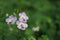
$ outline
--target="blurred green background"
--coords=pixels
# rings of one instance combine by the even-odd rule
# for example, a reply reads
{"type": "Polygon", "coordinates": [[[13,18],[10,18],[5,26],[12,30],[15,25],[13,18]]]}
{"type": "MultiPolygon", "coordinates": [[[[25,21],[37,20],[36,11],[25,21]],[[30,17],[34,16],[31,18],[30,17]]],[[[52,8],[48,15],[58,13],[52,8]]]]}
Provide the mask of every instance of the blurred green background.
{"type": "Polygon", "coordinates": [[[60,40],[60,0],[0,0],[0,40],[60,40]],[[16,15],[14,16],[18,17],[18,14],[21,12],[26,12],[26,13],[29,17],[28,23],[29,27],[24,31],[19,30],[16,25],[17,24],[12,25],[8,25],[5,21],[5,20],[8,16],[6,15],[16,15]],[[32,31],[32,28],[36,26],[39,26],[40,27],[40,31],[36,32],[32,31]]]}

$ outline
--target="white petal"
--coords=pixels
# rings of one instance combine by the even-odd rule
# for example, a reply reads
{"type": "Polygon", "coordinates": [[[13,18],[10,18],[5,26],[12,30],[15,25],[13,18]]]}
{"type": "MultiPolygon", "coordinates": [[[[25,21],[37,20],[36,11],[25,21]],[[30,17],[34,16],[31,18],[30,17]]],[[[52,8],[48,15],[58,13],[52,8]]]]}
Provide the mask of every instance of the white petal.
{"type": "Polygon", "coordinates": [[[21,12],[23,13],[21,14],[26,16],[26,13],[25,12],[21,12]]]}
{"type": "Polygon", "coordinates": [[[9,20],[9,18],[7,18],[6,21],[7,23],[9,20]]]}
{"type": "Polygon", "coordinates": [[[27,21],[29,19],[27,15],[26,17],[27,21]]]}
{"type": "Polygon", "coordinates": [[[18,25],[17,28],[20,29],[22,28],[18,25]]]}
{"type": "Polygon", "coordinates": [[[20,23],[20,21],[17,21],[16,24],[19,25],[20,23]]]}
{"type": "Polygon", "coordinates": [[[24,12],[20,13],[19,12],[19,16],[26,16],[26,13],[24,12]]]}
{"type": "Polygon", "coordinates": [[[29,25],[25,23],[24,26],[25,27],[27,28],[28,26],[29,25]]]}

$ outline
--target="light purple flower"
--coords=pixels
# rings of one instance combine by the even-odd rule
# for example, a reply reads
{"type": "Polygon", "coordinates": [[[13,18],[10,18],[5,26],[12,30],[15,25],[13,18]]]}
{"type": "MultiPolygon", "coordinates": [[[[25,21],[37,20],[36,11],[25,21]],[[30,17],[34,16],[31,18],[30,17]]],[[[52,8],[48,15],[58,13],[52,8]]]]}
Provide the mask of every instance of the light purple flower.
{"type": "Polygon", "coordinates": [[[27,22],[28,18],[29,19],[27,15],[26,16],[25,12],[21,12],[23,13],[19,13],[20,19],[19,17],[19,21],[23,22],[27,22]]]}
{"type": "Polygon", "coordinates": [[[10,17],[6,19],[7,24],[14,24],[16,22],[17,18],[15,16],[11,15],[12,16],[8,16],[10,17]]]}
{"type": "Polygon", "coordinates": [[[15,23],[17,24],[17,28],[23,30],[25,30],[28,26],[28,24],[18,21],[15,23]]]}

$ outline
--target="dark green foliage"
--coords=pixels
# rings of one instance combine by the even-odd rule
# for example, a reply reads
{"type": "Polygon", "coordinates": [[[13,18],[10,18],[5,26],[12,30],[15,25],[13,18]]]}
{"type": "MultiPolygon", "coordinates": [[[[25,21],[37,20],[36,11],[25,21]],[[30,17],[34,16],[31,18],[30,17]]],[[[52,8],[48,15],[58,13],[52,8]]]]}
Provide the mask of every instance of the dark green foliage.
{"type": "Polygon", "coordinates": [[[60,40],[60,0],[0,0],[0,40],[60,40]],[[20,17],[17,15],[21,12],[26,12],[26,13],[29,17],[29,18],[28,22],[29,26],[25,31],[19,30],[16,26],[16,24],[12,25],[10,25],[6,24],[5,19],[9,16],[6,16],[6,14],[11,15],[15,15],[16,17],[20,17]],[[36,32],[35,32],[31,29],[36,26],[39,26],[40,27],[40,31],[36,32]],[[13,29],[10,29],[11,28],[13,29]]]}

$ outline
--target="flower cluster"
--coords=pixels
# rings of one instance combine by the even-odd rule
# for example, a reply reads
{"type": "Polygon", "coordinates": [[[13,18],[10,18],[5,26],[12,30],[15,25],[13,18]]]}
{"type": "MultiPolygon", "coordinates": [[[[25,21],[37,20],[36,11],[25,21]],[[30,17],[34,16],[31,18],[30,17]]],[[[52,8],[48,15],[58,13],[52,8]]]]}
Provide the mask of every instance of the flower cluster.
{"type": "Polygon", "coordinates": [[[21,12],[23,13],[19,13],[19,17],[20,17],[18,21],[16,23],[18,28],[22,30],[25,30],[28,26],[27,22],[28,18],[28,16],[24,13],[26,12],[21,12]]]}
{"type": "Polygon", "coordinates": [[[19,20],[17,22],[17,18],[14,16],[13,15],[9,16],[10,17],[6,19],[7,24],[14,24],[16,21],[17,27],[18,29],[25,30],[28,26],[27,22],[28,18],[28,17],[25,12],[21,12],[23,13],[19,13],[19,20]]]}

